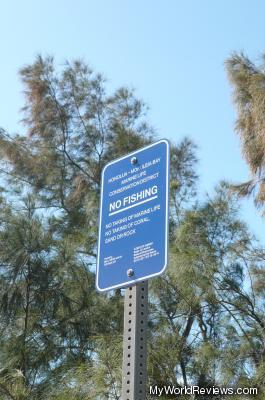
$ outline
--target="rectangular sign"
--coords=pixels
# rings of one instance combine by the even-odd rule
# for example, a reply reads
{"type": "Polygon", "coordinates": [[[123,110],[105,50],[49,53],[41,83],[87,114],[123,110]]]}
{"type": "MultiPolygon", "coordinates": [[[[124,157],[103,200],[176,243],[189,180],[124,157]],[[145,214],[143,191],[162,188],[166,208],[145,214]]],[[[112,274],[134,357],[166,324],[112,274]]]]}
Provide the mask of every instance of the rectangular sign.
{"type": "Polygon", "coordinates": [[[168,252],[168,214],[169,192],[169,143],[165,140],[161,140],[122,157],[107,164],[102,171],[101,184],[101,193],[98,248],[96,286],[99,291],[104,291],[127,286],[135,283],[161,274],[166,269],[168,252]]]}

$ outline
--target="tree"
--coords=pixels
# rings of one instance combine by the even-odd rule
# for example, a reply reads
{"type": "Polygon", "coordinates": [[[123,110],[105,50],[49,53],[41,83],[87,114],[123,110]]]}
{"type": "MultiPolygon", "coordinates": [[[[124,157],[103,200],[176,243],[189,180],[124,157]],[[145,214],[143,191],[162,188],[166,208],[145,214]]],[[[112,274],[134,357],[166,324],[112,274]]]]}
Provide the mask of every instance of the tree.
{"type": "Polygon", "coordinates": [[[264,317],[264,306],[261,294],[265,291],[265,284],[256,286],[259,281],[258,271],[262,270],[264,259],[264,251],[256,254],[254,243],[245,225],[238,218],[238,201],[228,193],[227,184],[222,184],[216,191],[216,196],[197,208],[186,211],[182,221],[175,233],[175,237],[171,244],[171,260],[168,273],[164,278],[153,281],[151,287],[155,294],[156,304],[152,316],[153,323],[151,347],[150,351],[151,357],[150,374],[154,383],[161,385],[165,382],[180,386],[184,383],[189,385],[193,384],[201,386],[233,385],[250,386],[258,382],[262,389],[264,382],[264,358],[265,354],[264,317]]]}
{"type": "MultiPolygon", "coordinates": [[[[145,118],[146,106],[127,88],[121,88],[108,95],[103,77],[95,73],[82,61],[67,63],[57,71],[52,58],[43,59],[39,55],[34,63],[23,68],[20,72],[25,90],[24,134],[14,136],[0,129],[0,165],[1,179],[0,214],[0,329],[2,334],[0,338],[0,398],[4,400],[44,399],[53,400],[120,400],[123,315],[123,291],[117,290],[104,295],[96,293],[94,284],[97,243],[97,223],[101,172],[106,162],[151,142],[156,138],[145,118]]],[[[195,383],[200,385],[254,383],[262,389],[264,385],[264,312],[262,298],[264,291],[264,252],[255,242],[237,214],[238,204],[234,197],[229,197],[225,183],[219,187],[214,198],[201,203],[197,200],[196,148],[190,139],[185,138],[171,147],[170,248],[170,263],[167,274],[150,282],[149,355],[149,383],[182,385],[195,383]]]]}
{"type": "MultiPolygon", "coordinates": [[[[66,64],[58,74],[55,70],[52,58],[38,57],[33,64],[25,67],[20,72],[25,89],[26,104],[23,110],[26,135],[11,136],[2,129],[0,133],[1,163],[2,178],[6,181],[3,197],[6,201],[8,212],[2,209],[3,228],[1,265],[3,281],[0,289],[4,306],[2,310],[1,325],[4,329],[10,329],[13,338],[7,336],[2,343],[3,365],[8,365],[11,371],[19,370],[31,397],[38,398],[57,387],[56,397],[60,388],[70,396],[71,388],[62,386],[61,382],[66,376],[72,380],[74,375],[80,382],[80,371],[87,371],[88,366],[92,377],[95,372],[93,358],[97,353],[102,361],[100,368],[103,372],[115,367],[104,357],[104,347],[109,338],[117,334],[121,342],[122,322],[122,297],[119,291],[110,295],[97,295],[94,288],[94,279],[97,233],[97,221],[101,170],[107,161],[150,142],[155,135],[144,119],[145,105],[127,88],[118,89],[113,95],[106,95],[103,77],[94,73],[81,61],[66,64]],[[17,248],[21,258],[13,259],[14,240],[19,234],[17,248]],[[26,329],[17,324],[17,313],[26,323],[26,329]],[[12,290],[19,296],[19,302],[10,301],[12,290]],[[19,360],[10,363],[12,350],[19,360]]],[[[178,146],[173,146],[172,159],[175,181],[174,188],[175,200],[178,194],[184,204],[192,193],[196,176],[192,166],[195,160],[192,142],[185,140],[178,146]]],[[[97,385],[96,391],[108,392],[108,388],[99,386],[112,380],[94,379],[97,385]]],[[[75,390],[73,396],[78,396],[75,390]]]]}
{"type": "Polygon", "coordinates": [[[264,207],[265,199],[265,119],[264,115],[265,109],[265,91],[264,84],[265,80],[264,65],[264,56],[261,65],[257,66],[244,55],[236,53],[226,60],[226,65],[228,76],[233,88],[234,94],[234,101],[237,108],[238,117],[236,124],[236,129],[240,136],[242,147],[243,155],[249,167],[251,175],[251,179],[247,182],[234,186],[238,193],[243,196],[256,192],[255,197],[255,204],[260,207],[264,207]]]}
{"type": "Polygon", "coordinates": [[[23,68],[21,74],[25,87],[26,102],[24,123],[27,128],[27,136],[10,136],[2,128],[0,138],[2,160],[1,171],[8,184],[4,194],[11,213],[7,221],[7,214],[3,211],[1,274],[2,280],[1,293],[4,306],[1,316],[1,328],[10,330],[11,334],[3,339],[1,354],[3,365],[8,365],[12,371],[16,369],[20,371],[26,385],[30,390],[30,396],[40,398],[51,382],[56,386],[66,371],[85,363],[93,369],[91,361],[100,346],[99,336],[108,337],[122,330],[122,298],[118,292],[111,297],[96,295],[94,284],[94,273],[100,176],[101,170],[107,160],[148,143],[152,134],[145,123],[141,121],[145,106],[127,89],[120,89],[109,97],[105,93],[103,77],[95,74],[81,61],[66,65],[59,75],[55,73],[52,59],[38,57],[33,65],[23,68]],[[41,248],[42,237],[46,238],[45,250],[41,248]],[[24,329],[17,321],[24,320],[24,329]],[[11,356],[13,350],[16,357],[16,362],[11,356]],[[38,230],[31,232],[36,224],[38,230]],[[18,250],[14,260],[14,249],[18,250]],[[12,298],[12,290],[17,300],[12,298]],[[39,230],[40,238],[36,245],[39,230]],[[12,211],[18,209],[17,214],[12,211]]]}

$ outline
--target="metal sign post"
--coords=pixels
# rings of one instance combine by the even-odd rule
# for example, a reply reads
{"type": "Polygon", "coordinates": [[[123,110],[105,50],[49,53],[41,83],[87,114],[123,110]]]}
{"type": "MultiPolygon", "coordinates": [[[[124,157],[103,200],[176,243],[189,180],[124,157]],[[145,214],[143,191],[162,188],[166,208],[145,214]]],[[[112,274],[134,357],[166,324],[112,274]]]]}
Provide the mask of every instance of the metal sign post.
{"type": "Polygon", "coordinates": [[[146,371],[146,362],[147,354],[146,347],[147,337],[146,333],[147,329],[148,299],[148,280],[129,287],[125,290],[124,311],[124,326],[123,349],[122,383],[122,400],[146,400],[146,380],[147,376],[146,371]]]}

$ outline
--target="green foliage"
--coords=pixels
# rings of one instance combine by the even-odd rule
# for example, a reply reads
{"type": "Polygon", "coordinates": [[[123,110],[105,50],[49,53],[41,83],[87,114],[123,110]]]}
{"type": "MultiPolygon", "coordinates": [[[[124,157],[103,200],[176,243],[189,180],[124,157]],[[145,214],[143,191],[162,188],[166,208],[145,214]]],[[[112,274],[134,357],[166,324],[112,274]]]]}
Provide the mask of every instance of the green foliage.
{"type": "MultiPolygon", "coordinates": [[[[108,96],[103,77],[95,73],[82,61],[67,63],[57,71],[52,58],[43,59],[39,56],[32,65],[25,66],[20,73],[25,89],[24,123],[26,130],[25,135],[12,136],[0,129],[0,170],[1,174],[0,219],[0,398],[4,400],[44,399],[53,400],[121,400],[121,376],[123,309],[123,293],[119,290],[104,295],[96,293],[94,283],[97,239],[97,224],[101,170],[108,161],[151,142],[156,137],[145,120],[146,106],[127,88],[121,88],[108,96]]],[[[166,274],[150,282],[149,354],[148,375],[150,384],[166,384],[233,385],[246,384],[264,388],[264,250],[259,247],[238,215],[238,202],[224,182],[220,184],[214,197],[201,204],[196,197],[197,178],[195,145],[185,137],[179,144],[171,146],[170,251],[169,267],[166,274]]]]}
{"type": "Polygon", "coordinates": [[[240,136],[244,158],[245,158],[249,167],[252,176],[250,181],[232,187],[242,196],[245,196],[255,192],[255,202],[257,206],[263,207],[265,200],[265,121],[264,117],[265,105],[265,93],[264,84],[265,80],[264,65],[264,55],[261,65],[257,66],[248,58],[243,54],[234,53],[226,62],[227,70],[229,78],[234,90],[234,101],[237,107],[238,116],[236,125],[236,129],[240,136]]]}
{"type": "MultiPolygon", "coordinates": [[[[245,378],[249,386],[254,386],[255,374],[263,363],[264,353],[264,304],[262,300],[265,287],[256,289],[253,284],[255,268],[251,267],[253,261],[260,272],[263,261],[253,251],[253,241],[245,226],[238,218],[238,205],[236,199],[228,195],[227,185],[223,183],[216,191],[216,197],[196,209],[186,211],[179,227],[176,231],[175,240],[171,242],[171,254],[169,270],[166,276],[153,281],[151,285],[155,306],[152,310],[152,340],[150,346],[150,375],[155,383],[160,385],[164,382],[179,385],[183,383],[205,386],[216,384],[240,385],[245,378]]],[[[259,381],[260,389],[265,384],[259,381]]]]}

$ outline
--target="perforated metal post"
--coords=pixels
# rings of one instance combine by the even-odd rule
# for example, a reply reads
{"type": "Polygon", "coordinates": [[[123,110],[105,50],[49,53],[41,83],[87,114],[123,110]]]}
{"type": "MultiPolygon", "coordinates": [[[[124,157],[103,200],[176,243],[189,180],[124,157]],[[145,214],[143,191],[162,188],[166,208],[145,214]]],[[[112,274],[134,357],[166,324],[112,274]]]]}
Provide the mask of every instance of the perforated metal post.
{"type": "Polygon", "coordinates": [[[122,400],[146,400],[146,361],[147,355],[146,346],[146,342],[148,303],[148,281],[145,281],[132,286],[126,289],[125,293],[124,308],[124,328],[123,347],[122,390],[122,400]]]}

